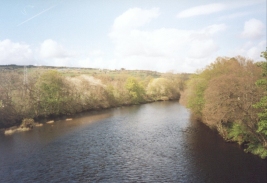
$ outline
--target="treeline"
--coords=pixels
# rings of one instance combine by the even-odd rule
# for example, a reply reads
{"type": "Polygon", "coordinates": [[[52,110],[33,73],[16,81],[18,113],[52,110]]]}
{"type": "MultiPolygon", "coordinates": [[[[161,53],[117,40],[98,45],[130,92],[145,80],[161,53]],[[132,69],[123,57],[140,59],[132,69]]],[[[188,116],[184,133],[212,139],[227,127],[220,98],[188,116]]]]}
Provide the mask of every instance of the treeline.
{"type": "Polygon", "coordinates": [[[24,118],[44,118],[63,115],[69,115],[85,111],[103,108],[109,108],[124,105],[137,104],[160,100],[178,100],[180,97],[180,92],[184,87],[184,81],[188,75],[171,74],[173,73],[162,74],[161,78],[153,78],[151,75],[144,78],[128,76],[124,74],[113,76],[115,75],[101,74],[92,76],[82,74],[77,76],[71,77],[66,74],[56,70],[44,70],[32,69],[25,80],[22,70],[4,71],[0,71],[0,128],[4,128],[20,124],[24,118]]]}
{"type": "MultiPolygon", "coordinates": [[[[228,141],[235,141],[244,147],[246,152],[250,152],[263,158],[267,158],[267,82],[266,78],[267,74],[267,67],[266,62],[255,63],[252,61],[239,56],[234,58],[219,58],[213,63],[208,66],[203,70],[192,76],[187,83],[187,88],[182,96],[182,99],[191,110],[195,117],[203,122],[211,128],[216,129],[222,137],[228,141]]],[[[263,52],[262,55],[267,61],[267,52],[263,52]]]]}

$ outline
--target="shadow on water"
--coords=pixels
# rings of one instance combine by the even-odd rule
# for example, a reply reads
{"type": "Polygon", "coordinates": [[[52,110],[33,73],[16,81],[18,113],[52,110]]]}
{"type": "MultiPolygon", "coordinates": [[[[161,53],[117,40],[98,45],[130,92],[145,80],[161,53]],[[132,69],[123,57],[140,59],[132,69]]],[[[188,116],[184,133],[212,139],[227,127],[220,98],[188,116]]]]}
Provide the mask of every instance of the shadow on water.
{"type": "Polygon", "coordinates": [[[266,181],[266,162],[253,155],[244,153],[237,145],[225,143],[223,139],[200,122],[191,121],[189,111],[177,102],[158,102],[144,105],[117,108],[85,114],[78,115],[71,121],[58,121],[53,124],[46,124],[42,127],[26,132],[19,133],[9,136],[0,135],[0,182],[100,182],[185,182],[210,183],[231,182],[254,183],[266,181]]]}
{"type": "Polygon", "coordinates": [[[185,134],[185,140],[187,144],[187,149],[186,153],[191,161],[190,166],[192,166],[192,169],[199,178],[200,182],[225,182],[256,183],[256,182],[260,183],[267,182],[267,160],[263,160],[258,157],[251,154],[245,153],[241,147],[234,143],[228,143],[224,141],[222,137],[201,122],[193,120],[191,120],[186,133],[185,134]]]}

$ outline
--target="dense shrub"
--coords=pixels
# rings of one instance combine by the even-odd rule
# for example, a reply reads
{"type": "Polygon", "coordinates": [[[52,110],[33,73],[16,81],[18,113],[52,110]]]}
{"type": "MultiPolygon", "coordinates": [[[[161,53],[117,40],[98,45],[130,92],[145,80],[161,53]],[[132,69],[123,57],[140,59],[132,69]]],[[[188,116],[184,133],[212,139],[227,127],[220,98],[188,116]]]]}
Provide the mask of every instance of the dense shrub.
{"type": "MultiPolygon", "coordinates": [[[[148,86],[153,77],[149,76],[143,78],[130,76],[124,73],[116,75],[102,75],[95,76],[83,74],[77,74],[72,77],[68,74],[63,74],[55,69],[51,70],[45,70],[33,70],[29,73],[27,83],[23,83],[23,74],[20,70],[9,72],[1,72],[0,75],[0,128],[17,125],[25,118],[49,117],[57,115],[68,115],[88,110],[113,107],[122,105],[137,104],[143,103],[151,100],[153,94],[149,93],[150,90],[148,86]]],[[[154,79],[160,81],[152,89],[156,91],[160,91],[160,98],[153,98],[153,100],[160,100],[162,96],[171,99],[179,99],[180,94],[177,83],[181,84],[181,80],[173,76],[176,74],[169,74],[167,78],[162,78],[154,79]],[[164,90],[162,94],[162,89],[164,90]]]]}
{"type": "MultiPolygon", "coordinates": [[[[216,129],[226,140],[235,141],[246,146],[247,147],[246,151],[251,152],[265,158],[267,155],[267,116],[266,112],[267,106],[267,95],[267,80],[265,79],[267,74],[267,67],[258,67],[259,63],[254,63],[250,60],[239,56],[234,58],[219,58],[213,63],[197,74],[193,75],[187,84],[186,94],[187,98],[185,100],[187,105],[195,116],[210,127],[216,129]]],[[[267,64],[259,64],[264,66],[267,64]]]]}

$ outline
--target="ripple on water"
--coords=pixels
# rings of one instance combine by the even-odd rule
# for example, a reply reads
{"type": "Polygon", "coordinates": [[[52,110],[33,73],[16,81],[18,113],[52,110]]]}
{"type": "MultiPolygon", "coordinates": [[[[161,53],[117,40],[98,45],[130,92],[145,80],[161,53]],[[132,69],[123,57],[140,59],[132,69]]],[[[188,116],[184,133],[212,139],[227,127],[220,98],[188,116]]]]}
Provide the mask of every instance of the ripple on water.
{"type": "MultiPolygon", "coordinates": [[[[251,177],[246,174],[249,172],[241,172],[238,177],[235,172],[226,172],[229,166],[238,169],[238,161],[228,158],[236,154],[242,160],[249,157],[254,166],[259,170],[265,170],[262,162],[243,152],[235,146],[227,145],[211,132],[201,126],[200,127],[191,123],[189,113],[185,108],[174,102],[161,102],[156,103],[117,109],[108,110],[106,115],[100,118],[94,117],[96,123],[85,123],[90,119],[90,115],[82,117],[76,120],[60,122],[55,122],[54,128],[50,127],[44,125],[38,133],[33,132],[31,133],[25,132],[28,136],[18,135],[13,137],[9,137],[9,142],[5,144],[11,157],[17,157],[12,161],[7,158],[2,158],[5,164],[0,164],[0,182],[226,182],[246,182],[251,177]],[[227,162],[221,168],[219,163],[224,161],[227,162]],[[218,163],[210,161],[209,160],[217,158],[218,163]],[[23,156],[19,156],[21,152],[25,152],[23,156]],[[238,178],[240,176],[246,177],[246,179],[238,178]],[[35,144],[33,147],[28,144],[35,144]],[[219,152],[223,152],[221,156],[219,152]],[[210,151],[214,152],[212,155],[210,151]]],[[[258,171],[259,172],[254,182],[259,182],[264,180],[262,172],[258,171]]],[[[6,139],[0,138],[0,144],[5,142],[6,139]]],[[[4,147],[0,145],[0,155],[4,147]]],[[[245,161],[243,166],[248,166],[245,161]]]]}

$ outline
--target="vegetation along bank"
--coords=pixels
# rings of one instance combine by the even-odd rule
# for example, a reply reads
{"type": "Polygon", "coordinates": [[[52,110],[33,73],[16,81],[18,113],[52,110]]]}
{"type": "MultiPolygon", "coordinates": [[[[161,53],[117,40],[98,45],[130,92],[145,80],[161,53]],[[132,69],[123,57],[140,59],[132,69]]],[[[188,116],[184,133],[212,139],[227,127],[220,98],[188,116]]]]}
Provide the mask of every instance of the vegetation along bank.
{"type": "Polygon", "coordinates": [[[236,142],[242,146],[246,152],[250,152],[263,158],[267,158],[267,66],[266,62],[267,58],[267,53],[266,51],[261,53],[265,61],[255,63],[251,60],[239,56],[233,58],[221,57],[217,58],[215,62],[195,74],[182,74],[166,73],[164,74],[152,71],[129,71],[124,69],[116,70],[83,69],[79,68],[29,67],[26,73],[24,67],[8,66],[1,66],[0,79],[0,128],[7,128],[16,125],[22,124],[32,127],[32,119],[53,117],[62,115],[66,116],[85,111],[114,107],[125,105],[138,104],[161,100],[179,100],[182,92],[180,101],[190,109],[195,118],[201,121],[211,128],[217,130],[220,135],[227,141],[232,142],[236,142]]]}
{"type": "MultiPolygon", "coordinates": [[[[12,126],[21,124],[24,119],[50,118],[57,116],[66,116],[85,111],[107,108],[125,105],[137,104],[160,100],[179,100],[180,96],[180,92],[184,86],[184,80],[188,78],[188,74],[180,74],[166,73],[164,74],[152,71],[131,71],[123,69],[119,70],[109,70],[73,68],[41,67],[37,67],[31,66],[26,69],[20,66],[12,65],[7,66],[1,66],[0,77],[0,128],[7,128],[12,126]]],[[[28,126],[32,123],[27,122],[28,126]]]]}
{"type": "MultiPolygon", "coordinates": [[[[244,147],[245,151],[258,155],[262,158],[267,158],[267,66],[266,61],[255,63],[248,59],[242,57],[228,58],[223,58],[221,57],[201,71],[196,74],[192,75],[188,81],[186,90],[183,92],[181,100],[183,101],[192,112],[197,119],[202,121],[211,128],[216,129],[223,138],[228,141],[232,141],[236,142],[244,147]]],[[[267,61],[267,53],[265,50],[261,56],[267,61]]]]}

